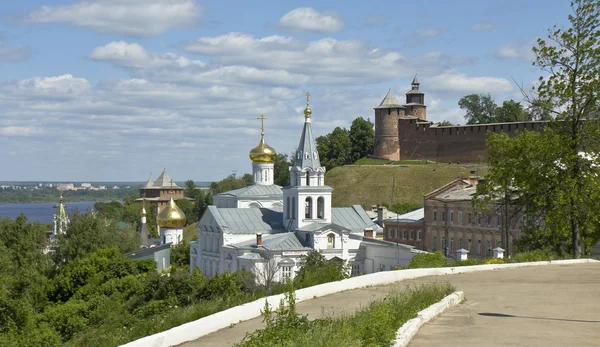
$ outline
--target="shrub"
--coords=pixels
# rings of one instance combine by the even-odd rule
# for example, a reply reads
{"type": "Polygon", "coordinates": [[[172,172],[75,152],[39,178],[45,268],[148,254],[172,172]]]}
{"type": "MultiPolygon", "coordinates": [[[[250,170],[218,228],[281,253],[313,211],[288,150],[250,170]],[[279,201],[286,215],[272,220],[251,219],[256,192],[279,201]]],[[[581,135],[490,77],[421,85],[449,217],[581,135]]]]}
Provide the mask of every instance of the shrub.
{"type": "Polygon", "coordinates": [[[411,261],[406,267],[407,269],[422,268],[430,268],[445,267],[450,265],[450,260],[444,257],[440,250],[434,253],[421,253],[414,256],[411,261]]]}

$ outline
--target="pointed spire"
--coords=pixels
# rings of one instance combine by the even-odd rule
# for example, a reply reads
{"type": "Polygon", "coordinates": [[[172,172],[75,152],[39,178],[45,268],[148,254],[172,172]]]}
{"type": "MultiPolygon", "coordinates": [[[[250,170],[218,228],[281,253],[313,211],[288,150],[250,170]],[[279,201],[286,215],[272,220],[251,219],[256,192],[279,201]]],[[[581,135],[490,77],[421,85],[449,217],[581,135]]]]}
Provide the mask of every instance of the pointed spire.
{"type": "Polygon", "coordinates": [[[310,93],[306,92],[306,108],[304,112],[305,116],[305,121],[304,126],[298,147],[295,154],[295,166],[302,169],[307,168],[311,168],[315,171],[322,166],[321,165],[317,148],[312,131],[311,123],[310,119],[312,112],[309,107],[309,101],[310,93]]]}
{"type": "Polygon", "coordinates": [[[150,173],[150,175],[147,181],[143,187],[144,188],[149,188],[153,186],[154,182],[152,179],[152,173],[150,173]]]}
{"type": "Polygon", "coordinates": [[[413,80],[411,84],[413,85],[417,85],[418,87],[419,83],[419,82],[417,78],[417,74],[415,74],[413,80]]]}
{"type": "Polygon", "coordinates": [[[159,176],[155,182],[154,181],[153,187],[170,187],[179,188],[174,182],[172,185],[172,180],[170,176],[166,173],[166,169],[164,169],[160,176],[159,176]]]}
{"type": "Polygon", "coordinates": [[[310,119],[312,112],[309,106],[309,98],[311,94],[308,91],[306,94],[306,107],[304,111],[306,121],[310,121],[310,119]]]}

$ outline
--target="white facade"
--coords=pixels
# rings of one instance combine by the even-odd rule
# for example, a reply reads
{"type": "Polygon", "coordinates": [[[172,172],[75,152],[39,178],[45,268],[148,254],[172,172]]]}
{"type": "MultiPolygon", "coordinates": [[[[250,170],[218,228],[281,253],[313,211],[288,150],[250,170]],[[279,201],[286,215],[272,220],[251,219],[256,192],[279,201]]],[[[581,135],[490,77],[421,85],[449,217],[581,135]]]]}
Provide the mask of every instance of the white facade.
{"type": "Polygon", "coordinates": [[[253,180],[254,184],[263,185],[274,185],[274,163],[252,163],[253,171],[253,180]]]}
{"type": "Polygon", "coordinates": [[[173,246],[178,244],[182,241],[183,237],[183,229],[181,228],[160,228],[160,239],[161,245],[171,243],[173,246]]]}

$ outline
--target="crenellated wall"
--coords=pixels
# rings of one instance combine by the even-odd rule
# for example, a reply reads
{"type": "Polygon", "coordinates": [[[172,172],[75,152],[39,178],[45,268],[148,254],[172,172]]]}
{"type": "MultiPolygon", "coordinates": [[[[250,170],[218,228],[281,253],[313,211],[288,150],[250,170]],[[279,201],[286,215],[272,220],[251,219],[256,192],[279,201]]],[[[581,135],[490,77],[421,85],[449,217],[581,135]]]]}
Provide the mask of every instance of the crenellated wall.
{"type": "Polygon", "coordinates": [[[487,159],[487,150],[486,141],[490,132],[497,133],[507,133],[512,136],[519,130],[538,131],[546,126],[547,122],[541,121],[472,125],[450,126],[435,126],[433,123],[410,117],[403,117],[398,120],[398,147],[400,160],[432,160],[440,162],[451,162],[474,163],[487,159]]]}

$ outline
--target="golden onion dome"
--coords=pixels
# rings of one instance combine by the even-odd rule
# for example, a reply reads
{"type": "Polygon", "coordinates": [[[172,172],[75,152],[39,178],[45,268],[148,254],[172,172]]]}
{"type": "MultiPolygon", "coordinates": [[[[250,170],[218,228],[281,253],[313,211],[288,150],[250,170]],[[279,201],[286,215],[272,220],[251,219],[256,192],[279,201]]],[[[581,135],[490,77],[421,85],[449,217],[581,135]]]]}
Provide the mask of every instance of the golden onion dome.
{"type": "Polygon", "coordinates": [[[157,221],[158,225],[162,228],[182,228],[185,224],[187,220],[185,215],[181,209],[177,206],[171,197],[169,204],[163,208],[161,212],[157,215],[157,221]]]}
{"type": "Polygon", "coordinates": [[[264,134],[261,134],[261,139],[259,145],[255,147],[249,152],[249,156],[253,163],[270,163],[274,161],[276,157],[276,152],[273,148],[266,144],[264,138],[264,134]]]}

